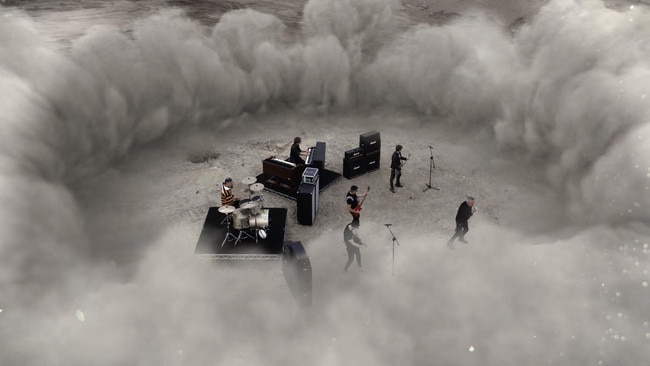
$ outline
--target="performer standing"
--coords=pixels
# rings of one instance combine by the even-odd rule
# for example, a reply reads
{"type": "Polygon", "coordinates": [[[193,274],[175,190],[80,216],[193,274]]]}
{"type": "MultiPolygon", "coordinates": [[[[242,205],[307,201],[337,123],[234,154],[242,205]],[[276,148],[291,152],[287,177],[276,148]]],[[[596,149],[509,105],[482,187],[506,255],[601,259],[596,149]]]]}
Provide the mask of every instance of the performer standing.
{"type": "Polygon", "coordinates": [[[305,164],[305,160],[300,156],[303,155],[307,155],[308,151],[304,151],[300,148],[301,138],[296,136],[290,150],[290,154],[289,161],[298,165],[303,165],[305,164]]]}
{"type": "Polygon", "coordinates": [[[347,210],[352,216],[353,220],[358,222],[360,217],[361,204],[369,192],[370,186],[364,194],[357,194],[359,188],[355,185],[352,185],[349,191],[346,196],[347,210]],[[359,198],[364,198],[360,203],[359,198]]]}
{"type": "Polygon", "coordinates": [[[391,163],[390,187],[390,191],[395,193],[393,181],[396,179],[396,183],[395,186],[402,187],[400,182],[402,162],[407,160],[409,160],[401,155],[402,145],[397,144],[394,153],[392,154],[391,163]]]}
{"type": "Polygon", "coordinates": [[[357,235],[357,230],[359,226],[359,220],[354,220],[346,226],[343,233],[344,240],[348,256],[348,260],[344,268],[345,273],[346,272],[356,256],[357,265],[360,269],[362,267],[361,260],[360,246],[366,246],[357,235]]]}
{"type": "Polygon", "coordinates": [[[227,177],[222,184],[221,191],[221,200],[222,206],[233,206],[238,208],[240,200],[238,197],[235,197],[232,191],[233,187],[233,181],[231,177],[227,177]]]}
{"type": "Polygon", "coordinates": [[[457,237],[460,242],[467,244],[468,242],[464,239],[464,235],[469,231],[468,225],[468,221],[473,214],[476,210],[476,207],[474,207],[475,200],[472,196],[467,196],[465,201],[462,202],[458,209],[455,220],[456,222],[456,227],[454,235],[448,241],[447,245],[450,249],[454,249],[454,241],[457,237]]]}

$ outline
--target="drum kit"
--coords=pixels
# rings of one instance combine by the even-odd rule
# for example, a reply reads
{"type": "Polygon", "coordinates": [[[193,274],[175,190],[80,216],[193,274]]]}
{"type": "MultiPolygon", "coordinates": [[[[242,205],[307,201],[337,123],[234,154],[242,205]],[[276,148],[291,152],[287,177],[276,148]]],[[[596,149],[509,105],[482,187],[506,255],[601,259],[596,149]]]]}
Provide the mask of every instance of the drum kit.
{"type": "Polygon", "coordinates": [[[233,206],[223,206],[219,207],[218,211],[226,215],[227,234],[222,243],[222,247],[228,241],[234,240],[234,245],[246,238],[255,239],[257,243],[259,238],[266,239],[269,226],[269,210],[263,208],[263,203],[264,199],[261,192],[264,188],[263,183],[256,183],[256,178],[252,177],[247,177],[242,182],[249,185],[249,198],[240,200],[240,207],[236,208],[233,206]],[[230,231],[231,223],[233,228],[239,231],[237,237],[230,231]],[[255,236],[249,233],[248,230],[255,230],[255,236]]]}

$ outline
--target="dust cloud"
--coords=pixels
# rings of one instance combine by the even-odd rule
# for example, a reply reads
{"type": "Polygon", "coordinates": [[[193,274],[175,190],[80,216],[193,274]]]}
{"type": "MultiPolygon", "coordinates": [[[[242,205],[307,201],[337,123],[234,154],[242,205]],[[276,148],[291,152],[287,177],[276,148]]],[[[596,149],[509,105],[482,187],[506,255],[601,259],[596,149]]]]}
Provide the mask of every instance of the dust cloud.
{"type": "MultiPolygon", "coordinates": [[[[55,44],[30,16],[15,8],[0,8],[0,127],[0,219],[1,357],[3,364],[52,365],[345,364],[504,364],[637,364],[649,358],[650,324],[647,313],[649,275],[650,155],[647,93],[650,11],[643,5],[616,12],[595,1],[552,0],[514,32],[481,15],[462,17],[442,26],[419,25],[397,32],[395,16],[401,11],[395,1],[309,1],[304,9],[303,40],[286,37],[286,26],[273,16],[248,9],[229,12],[210,31],[173,8],[134,21],[131,34],[103,24],[91,27],[68,47],[55,44]],[[446,144],[470,155],[468,141],[477,139],[495,150],[494,157],[516,165],[512,176],[535,174],[545,194],[527,188],[522,203],[544,201],[551,206],[541,214],[521,218],[562,224],[542,234],[528,232],[513,221],[506,226],[478,219],[471,223],[476,244],[451,252],[443,245],[447,232],[401,233],[394,277],[391,272],[392,249],[377,220],[364,223],[363,234],[381,244],[363,251],[368,272],[344,277],[340,270],[346,258],[332,256],[329,244],[341,235],[336,228],[315,236],[308,245],[315,272],[315,306],[299,309],[280,281],[280,269],[270,264],[214,266],[195,259],[182,225],[156,227],[143,217],[154,210],[148,200],[138,217],[125,217],[118,206],[101,217],[105,222],[132,223],[124,232],[114,233],[91,216],[91,203],[118,199],[87,186],[103,182],[107,192],[124,180],[135,183],[131,192],[142,193],[155,184],[138,173],[120,170],[153,147],[169,147],[178,136],[209,130],[217,142],[229,143],[242,115],[264,124],[266,113],[286,111],[311,115],[321,124],[324,116],[356,116],[369,111],[374,127],[390,129],[396,111],[419,116],[426,129],[438,123],[464,137],[446,144]],[[133,262],[108,260],[116,249],[129,251],[120,241],[144,247],[133,262]],[[84,196],[84,188],[98,197],[84,196]]],[[[492,188],[476,183],[475,189],[488,193],[492,188]]],[[[404,136],[416,142],[422,136],[404,136]]]]}

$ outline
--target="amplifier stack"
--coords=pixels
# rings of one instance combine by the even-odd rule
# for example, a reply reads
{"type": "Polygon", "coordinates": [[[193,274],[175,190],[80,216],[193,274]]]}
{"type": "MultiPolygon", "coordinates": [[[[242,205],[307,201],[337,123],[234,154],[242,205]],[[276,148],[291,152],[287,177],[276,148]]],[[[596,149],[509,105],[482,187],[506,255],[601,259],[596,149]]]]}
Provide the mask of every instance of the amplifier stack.
{"type": "Polygon", "coordinates": [[[359,142],[359,147],[345,151],[343,162],[343,176],[349,179],[351,179],[372,171],[379,169],[380,165],[381,140],[379,131],[370,131],[360,135],[359,142]]]}
{"type": "Polygon", "coordinates": [[[362,148],[358,147],[345,152],[343,163],[343,176],[349,179],[365,174],[364,159],[364,154],[362,148]]]}
{"type": "Polygon", "coordinates": [[[284,241],[282,253],[282,269],[289,288],[292,294],[300,306],[308,306],[312,304],[312,268],[309,256],[307,254],[304,247],[300,241],[284,241]]]}

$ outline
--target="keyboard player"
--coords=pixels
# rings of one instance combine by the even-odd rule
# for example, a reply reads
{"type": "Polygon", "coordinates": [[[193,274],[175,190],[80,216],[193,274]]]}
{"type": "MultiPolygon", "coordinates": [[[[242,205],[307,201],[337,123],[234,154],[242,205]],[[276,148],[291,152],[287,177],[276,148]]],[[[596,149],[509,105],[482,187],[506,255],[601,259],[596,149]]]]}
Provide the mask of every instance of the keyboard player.
{"type": "Polygon", "coordinates": [[[304,151],[300,148],[301,138],[299,137],[295,137],[294,140],[293,144],[291,147],[290,152],[290,156],[288,160],[289,161],[297,165],[305,165],[305,160],[301,157],[307,155],[309,151],[304,151]]]}

